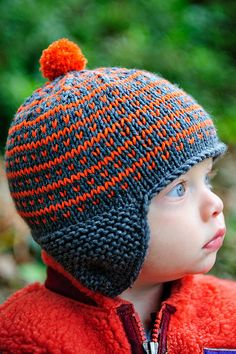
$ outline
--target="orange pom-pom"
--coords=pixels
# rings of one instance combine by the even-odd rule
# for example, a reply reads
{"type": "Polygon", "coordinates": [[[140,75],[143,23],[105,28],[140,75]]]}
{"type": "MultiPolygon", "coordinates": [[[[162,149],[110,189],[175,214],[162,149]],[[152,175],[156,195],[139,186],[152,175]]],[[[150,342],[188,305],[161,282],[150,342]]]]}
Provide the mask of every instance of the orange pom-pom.
{"type": "Polygon", "coordinates": [[[70,71],[75,70],[79,71],[84,69],[86,65],[87,61],[83,55],[80,49],[76,44],[72,42],[67,39],[63,38],[52,43],[48,48],[44,50],[40,59],[40,69],[44,77],[52,81],[57,77],[61,75],[65,74],[70,71]]]}

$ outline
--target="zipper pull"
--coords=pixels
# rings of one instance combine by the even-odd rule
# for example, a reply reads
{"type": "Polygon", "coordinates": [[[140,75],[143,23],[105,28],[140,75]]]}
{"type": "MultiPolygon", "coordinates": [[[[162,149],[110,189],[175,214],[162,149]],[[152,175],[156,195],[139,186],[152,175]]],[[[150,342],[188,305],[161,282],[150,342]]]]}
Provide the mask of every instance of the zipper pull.
{"type": "Polygon", "coordinates": [[[158,354],[158,343],[156,342],[147,342],[147,341],[143,343],[143,347],[146,353],[149,354],[158,354]]]}

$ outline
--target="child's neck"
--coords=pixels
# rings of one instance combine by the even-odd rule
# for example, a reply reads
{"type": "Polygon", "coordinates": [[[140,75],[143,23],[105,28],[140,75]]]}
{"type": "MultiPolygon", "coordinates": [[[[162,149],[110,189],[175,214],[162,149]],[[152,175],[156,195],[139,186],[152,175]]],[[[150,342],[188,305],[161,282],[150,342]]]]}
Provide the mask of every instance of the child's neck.
{"type": "Polygon", "coordinates": [[[151,324],[151,313],[156,312],[159,310],[162,299],[164,284],[160,283],[154,285],[142,287],[133,287],[126,290],[120,295],[120,297],[130,302],[134,305],[136,312],[138,313],[141,320],[146,331],[150,328],[151,324]]]}

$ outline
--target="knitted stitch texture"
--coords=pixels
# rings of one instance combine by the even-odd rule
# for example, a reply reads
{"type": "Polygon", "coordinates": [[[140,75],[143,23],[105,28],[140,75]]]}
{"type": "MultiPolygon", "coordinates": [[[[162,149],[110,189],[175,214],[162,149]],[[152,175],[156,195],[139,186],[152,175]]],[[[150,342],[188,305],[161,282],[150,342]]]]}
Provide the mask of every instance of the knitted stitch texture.
{"type": "Polygon", "coordinates": [[[18,110],[10,127],[6,149],[6,169],[11,193],[19,213],[30,226],[33,238],[49,254],[80,282],[89,288],[109,296],[116,296],[131,285],[138,275],[143,263],[148,246],[149,234],[146,215],[151,198],[173,180],[189,170],[192,166],[209,157],[215,158],[225,152],[225,145],[219,141],[211,118],[195,100],[180,89],[163,78],[145,71],[121,68],[99,68],[95,70],[83,69],[86,63],[79,50],[79,65],[70,67],[70,62],[76,63],[76,59],[67,60],[70,44],[66,39],[52,44],[41,58],[42,72],[52,80],[57,74],[61,75],[37,90],[23,104],[18,110]]]}

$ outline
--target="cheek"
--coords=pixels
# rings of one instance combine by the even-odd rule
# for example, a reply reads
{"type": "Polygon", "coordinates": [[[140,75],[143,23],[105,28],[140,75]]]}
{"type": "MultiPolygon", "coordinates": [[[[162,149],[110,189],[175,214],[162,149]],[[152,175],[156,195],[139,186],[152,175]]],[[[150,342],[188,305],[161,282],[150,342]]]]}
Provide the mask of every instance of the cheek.
{"type": "Polygon", "coordinates": [[[160,212],[161,213],[150,213],[148,220],[149,227],[150,231],[150,239],[149,243],[150,249],[150,256],[156,255],[154,256],[162,257],[171,246],[172,249],[173,241],[173,234],[180,233],[175,227],[179,228],[179,223],[176,224],[172,217],[169,214],[160,212]]]}
{"type": "Polygon", "coordinates": [[[191,247],[195,244],[195,241],[198,242],[196,237],[194,236],[197,228],[194,222],[197,219],[192,220],[192,218],[181,210],[181,212],[177,209],[169,209],[168,213],[164,209],[160,210],[152,210],[149,215],[148,219],[150,231],[150,256],[161,257],[159,258],[167,257],[172,258],[178,255],[191,255],[192,251],[191,247]],[[191,240],[189,239],[191,234],[191,240]]]}
{"type": "Polygon", "coordinates": [[[186,217],[183,212],[184,211],[179,212],[178,209],[172,209],[172,208],[168,210],[157,208],[156,209],[152,208],[148,216],[148,224],[149,224],[151,239],[155,234],[158,238],[158,235],[166,235],[166,236],[173,233],[177,230],[180,230],[185,228],[186,222],[186,217]]]}

